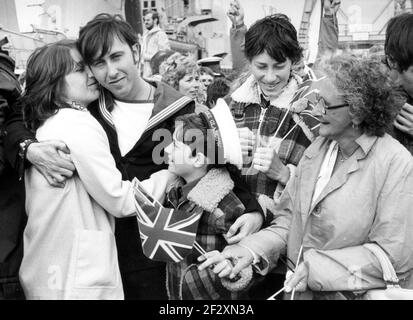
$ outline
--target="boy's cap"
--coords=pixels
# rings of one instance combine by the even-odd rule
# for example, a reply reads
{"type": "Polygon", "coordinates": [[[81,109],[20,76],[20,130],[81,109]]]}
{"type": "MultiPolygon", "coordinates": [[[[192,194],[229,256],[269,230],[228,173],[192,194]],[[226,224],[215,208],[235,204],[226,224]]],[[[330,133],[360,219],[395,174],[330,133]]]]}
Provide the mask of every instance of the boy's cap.
{"type": "Polygon", "coordinates": [[[214,130],[215,140],[218,150],[218,154],[223,155],[224,159],[221,159],[226,163],[234,164],[238,169],[242,169],[243,162],[241,146],[237,128],[232,115],[228,106],[223,99],[218,99],[215,107],[201,113],[207,121],[209,128],[214,130]]]}

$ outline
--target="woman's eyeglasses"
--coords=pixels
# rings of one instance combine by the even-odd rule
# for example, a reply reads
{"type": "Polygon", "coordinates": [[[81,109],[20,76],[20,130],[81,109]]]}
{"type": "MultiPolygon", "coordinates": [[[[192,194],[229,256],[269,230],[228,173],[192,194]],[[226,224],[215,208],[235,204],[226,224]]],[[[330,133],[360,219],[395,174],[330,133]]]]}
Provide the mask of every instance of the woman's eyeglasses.
{"type": "Polygon", "coordinates": [[[346,103],[335,105],[327,106],[323,98],[317,93],[316,96],[316,102],[313,108],[324,115],[326,114],[327,110],[330,110],[337,109],[349,106],[349,105],[350,104],[346,103]]]}

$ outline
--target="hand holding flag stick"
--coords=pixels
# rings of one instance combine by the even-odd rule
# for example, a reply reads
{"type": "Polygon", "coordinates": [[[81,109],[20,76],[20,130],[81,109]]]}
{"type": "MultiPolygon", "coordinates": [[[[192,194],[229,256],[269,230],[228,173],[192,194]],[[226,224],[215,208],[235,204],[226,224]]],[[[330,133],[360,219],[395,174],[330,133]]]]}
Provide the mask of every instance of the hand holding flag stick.
{"type": "MultiPolygon", "coordinates": [[[[309,105],[309,101],[306,97],[310,96],[312,94],[320,92],[318,89],[314,89],[308,92],[299,98],[298,95],[308,89],[308,87],[303,87],[303,89],[298,91],[297,92],[292,100],[293,101],[288,108],[275,133],[272,137],[269,144],[271,146],[272,140],[276,138],[289,113],[292,112],[298,115],[302,113],[307,114],[311,116],[311,111],[306,111],[309,105]]],[[[297,126],[304,122],[304,120],[301,116],[300,119],[287,134],[286,133],[279,143],[279,144],[287,138],[294,130],[297,126]]],[[[312,131],[314,129],[318,126],[311,128],[312,131]]]]}

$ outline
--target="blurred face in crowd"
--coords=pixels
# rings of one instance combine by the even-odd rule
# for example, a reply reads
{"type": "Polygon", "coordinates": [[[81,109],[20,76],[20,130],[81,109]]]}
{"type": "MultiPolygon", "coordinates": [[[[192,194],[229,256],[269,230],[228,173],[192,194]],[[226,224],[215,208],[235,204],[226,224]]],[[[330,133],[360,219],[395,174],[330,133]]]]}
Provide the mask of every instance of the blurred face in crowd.
{"type": "Polygon", "coordinates": [[[147,30],[151,30],[155,25],[155,22],[153,18],[151,13],[144,15],[144,23],[147,30]]]}
{"type": "Polygon", "coordinates": [[[324,79],[313,83],[312,88],[320,90],[316,98],[313,114],[320,122],[319,134],[324,137],[338,141],[346,138],[347,137],[351,137],[354,132],[353,123],[349,113],[349,107],[343,99],[342,95],[334,85],[330,79],[326,78],[324,79]]]}
{"type": "MultiPolygon", "coordinates": [[[[131,48],[127,43],[122,41],[117,37],[115,36],[111,47],[107,54],[100,59],[95,60],[91,65],[91,69],[95,77],[101,85],[110,91],[114,95],[116,99],[128,101],[136,100],[136,96],[138,92],[140,75],[138,67],[139,53],[137,46],[135,45],[131,48]]],[[[99,57],[100,53],[95,56],[99,57]]]]}
{"type": "Polygon", "coordinates": [[[195,71],[191,73],[187,73],[178,83],[178,91],[185,95],[194,99],[196,99],[199,93],[200,87],[200,83],[199,72],[195,71]]]}
{"type": "Polygon", "coordinates": [[[204,74],[201,74],[200,79],[202,84],[203,84],[205,88],[208,88],[211,83],[213,82],[214,78],[210,75],[206,73],[202,73],[204,74]]]}
{"type": "Polygon", "coordinates": [[[292,63],[288,57],[285,62],[279,62],[275,60],[265,51],[258,55],[253,57],[250,62],[250,66],[251,72],[254,76],[258,83],[262,91],[266,96],[271,97],[277,96],[287,84],[289,80],[291,71],[292,63]]]}
{"type": "Polygon", "coordinates": [[[64,81],[64,85],[62,94],[63,96],[63,100],[69,104],[76,103],[83,107],[87,106],[92,102],[99,98],[99,88],[98,83],[94,77],[89,67],[86,67],[80,54],[75,48],[70,51],[73,59],[75,63],[75,67],[70,73],[65,76],[64,81]]]}

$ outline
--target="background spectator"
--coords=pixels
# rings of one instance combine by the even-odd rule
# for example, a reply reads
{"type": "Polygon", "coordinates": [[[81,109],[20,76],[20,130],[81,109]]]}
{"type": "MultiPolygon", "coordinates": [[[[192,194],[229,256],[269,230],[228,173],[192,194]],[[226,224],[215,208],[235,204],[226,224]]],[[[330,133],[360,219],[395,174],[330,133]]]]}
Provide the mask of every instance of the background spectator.
{"type": "Polygon", "coordinates": [[[142,42],[143,62],[143,77],[150,77],[152,74],[151,66],[150,65],[150,61],[157,52],[161,50],[170,50],[169,40],[166,34],[159,26],[159,16],[157,12],[151,11],[147,11],[144,16],[144,23],[147,30],[144,33],[142,42]]]}
{"type": "Polygon", "coordinates": [[[205,110],[206,107],[202,105],[206,100],[205,91],[201,89],[200,74],[200,69],[192,56],[185,56],[180,53],[175,53],[163,62],[160,67],[160,73],[162,77],[162,81],[168,84],[181,93],[195,100],[197,103],[196,111],[200,111],[205,110]]]}
{"type": "Polygon", "coordinates": [[[207,107],[212,108],[215,106],[216,102],[219,98],[224,98],[228,94],[230,90],[230,86],[228,82],[224,79],[223,78],[220,78],[216,79],[211,83],[207,89],[207,98],[206,103],[207,107]]]}

